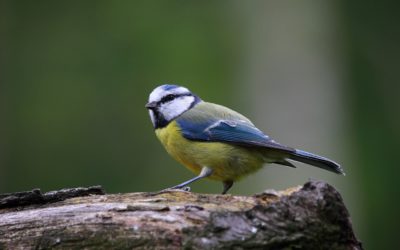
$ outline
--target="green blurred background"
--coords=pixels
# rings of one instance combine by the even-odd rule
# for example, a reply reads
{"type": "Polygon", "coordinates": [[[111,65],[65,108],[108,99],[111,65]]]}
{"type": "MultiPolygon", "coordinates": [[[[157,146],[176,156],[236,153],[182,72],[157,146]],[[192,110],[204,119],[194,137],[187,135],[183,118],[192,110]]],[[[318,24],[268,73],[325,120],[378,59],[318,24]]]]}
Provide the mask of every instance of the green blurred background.
{"type": "MultiPolygon", "coordinates": [[[[162,83],[176,83],[186,86],[206,100],[226,105],[248,116],[263,130],[279,142],[323,155],[340,162],[347,173],[345,177],[299,164],[298,169],[270,166],[236,184],[231,193],[248,195],[268,189],[279,189],[302,184],[310,178],[326,180],[340,190],[350,211],[356,232],[367,249],[393,249],[398,246],[399,190],[397,183],[400,171],[396,156],[400,147],[399,56],[399,15],[395,4],[384,1],[373,2],[357,1],[0,1],[0,192],[15,192],[39,187],[44,191],[70,187],[100,184],[109,192],[156,191],[183,181],[194,176],[169,157],[156,138],[144,105],[153,88],[162,83]]],[[[194,192],[221,192],[221,184],[206,180],[192,185],[194,192]]]]}

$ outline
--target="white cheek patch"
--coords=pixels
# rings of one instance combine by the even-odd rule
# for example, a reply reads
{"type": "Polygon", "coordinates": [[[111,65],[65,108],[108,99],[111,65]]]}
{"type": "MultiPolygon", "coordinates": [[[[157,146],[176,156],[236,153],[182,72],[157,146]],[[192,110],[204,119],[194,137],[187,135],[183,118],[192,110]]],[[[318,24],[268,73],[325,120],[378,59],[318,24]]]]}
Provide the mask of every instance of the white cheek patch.
{"type": "Polygon", "coordinates": [[[154,114],[155,113],[151,110],[149,110],[149,114],[151,119],[151,121],[154,127],[156,124],[156,120],[154,114]]]}
{"type": "Polygon", "coordinates": [[[175,118],[180,115],[184,112],[187,111],[195,100],[196,99],[192,96],[184,96],[176,99],[170,102],[162,104],[159,109],[159,111],[163,114],[165,119],[169,121],[175,118]]]}

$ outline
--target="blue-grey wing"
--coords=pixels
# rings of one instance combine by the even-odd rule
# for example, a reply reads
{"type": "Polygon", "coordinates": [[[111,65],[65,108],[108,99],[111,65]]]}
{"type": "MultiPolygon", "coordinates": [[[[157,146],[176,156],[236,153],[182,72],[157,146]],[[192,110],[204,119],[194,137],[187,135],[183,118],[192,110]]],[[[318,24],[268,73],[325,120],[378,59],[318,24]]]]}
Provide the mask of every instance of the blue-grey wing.
{"type": "Polygon", "coordinates": [[[186,139],[200,141],[205,141],[222,142],[251,147],[262,147],[281,150],[287,152],[293,152],[292,148],[284,146],[276,142],[257,128],[245,117],[236,112],[225,107],[209,103],[200,103],[195,107],[176,119],[183,135],[186,139]]]}

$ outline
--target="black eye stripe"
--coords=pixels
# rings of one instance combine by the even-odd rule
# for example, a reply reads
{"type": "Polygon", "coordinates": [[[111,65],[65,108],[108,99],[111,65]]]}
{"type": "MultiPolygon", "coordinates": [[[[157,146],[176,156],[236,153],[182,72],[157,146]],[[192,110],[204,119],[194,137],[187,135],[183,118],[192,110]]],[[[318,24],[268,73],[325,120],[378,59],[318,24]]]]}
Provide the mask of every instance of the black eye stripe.
{"type": "Polygon", "coordinates": [[[169,101],[175,99],[177,96],[173,94],[169,94],[169,95],[163,97],[160,102],[164,103],[169,101]]]}
{"type": "Polygon", "coordinates": [[[163,97],[159,102],[161,104],[168,102],[179,97],[187,96],[191,96],[193,94],[189,93],[185,93],[187,94],[180,94],[178,95],[174,94],[170,94],[168,95],[163,97]]]}

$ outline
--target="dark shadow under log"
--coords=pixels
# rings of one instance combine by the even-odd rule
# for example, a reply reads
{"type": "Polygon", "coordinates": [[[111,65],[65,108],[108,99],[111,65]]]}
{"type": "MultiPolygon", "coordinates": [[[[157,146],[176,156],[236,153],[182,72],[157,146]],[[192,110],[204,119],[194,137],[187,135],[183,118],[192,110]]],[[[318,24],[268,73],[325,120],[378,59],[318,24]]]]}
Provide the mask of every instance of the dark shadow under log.
{"type": "Polygon", "coordinates": [[[156,193],[137,193],[104,195],[100,187],[68,189],[43,194],[38,191],[0,195],[0,249],[68,249],[72,248],[77,249],[198,249],[362,249],[361,243],[357,240],[353,231],[348,212],[339,193],[329,184],[319,181],[309,181],[301,187],[290,188],[284,191],[263,193],[252,196],[242,196],[199,194],[181,191],[167,191],[156,193]]]}

